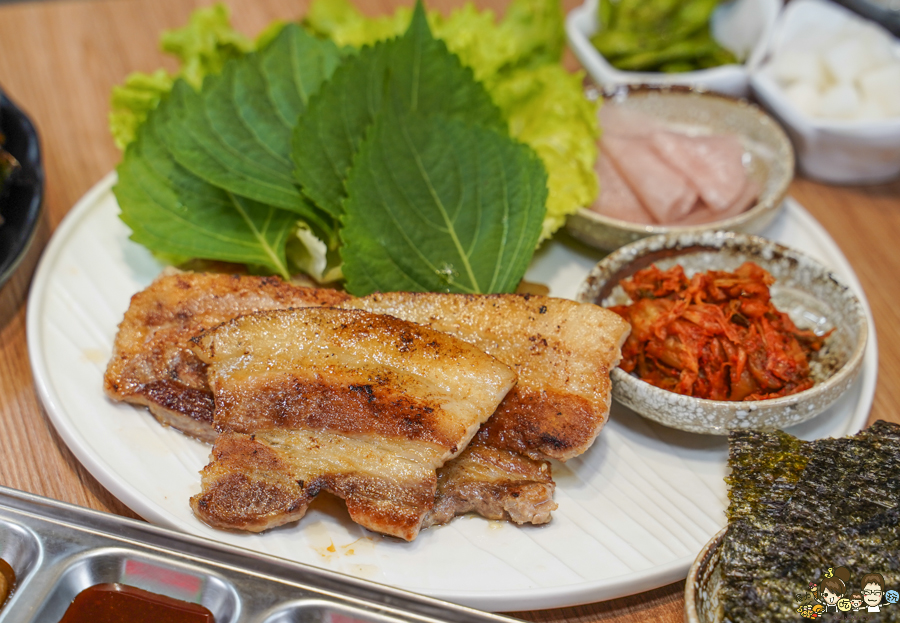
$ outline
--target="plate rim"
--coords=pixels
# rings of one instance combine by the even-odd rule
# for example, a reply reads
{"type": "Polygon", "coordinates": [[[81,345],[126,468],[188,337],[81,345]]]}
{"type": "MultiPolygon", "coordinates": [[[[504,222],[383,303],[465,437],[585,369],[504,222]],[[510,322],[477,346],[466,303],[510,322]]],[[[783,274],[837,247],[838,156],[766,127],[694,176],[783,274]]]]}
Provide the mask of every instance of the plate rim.
{"type": "MultiPolygon", "coordinates": [[[[118,476],[112,466],[90,453],[81,436],[68,419],[60,416],[65,412],[52,386],[43,352],[43,340],[41,334],[41,312],[46,305],[47,283],[53,276],[52,269],[56,259],[65,248],[65,242],[79,226],[83,218],[99,205],[105,194],[110,192],[117,178],[113,170],[106,175],[79,199],[54,232],[40,260],[29,294],[26,319],[27,344],[35,386],[48,417],[70,450],[93,476],[120,501],[148,521],[202,538],[216,545],[221,542],[198,533],[166,516],[166,511],[154,502],[132,494],[133,487],[118,476]]],[[[420,591],[403,587],[390,586],[485,610],[522,611],[572,606],[626,596],[657,588],[684,578],[697,554],[691,553],[654,568],[635,571],[606,580],[599,587],[597,581],[587,581],[555,587],[488,591],[476,593],[466,590],[420,591]]],[[[821,224],[797,202],[789,197],[786,201],[808,225],[824,234],[836,253],[828,259],[846,276],[847,283],[859,293],[871,331],[871,338],[864,357],[860,400],[857,405],[868,402],[866,410],[847,419],[844,434],[858,431],[866,422],[872,406],[877,378],[877,341],[870,306],[856,275],[843,253],[821,224]]],[[[278,557],[282,560],[308,568],[323,569],[319,566],[278,557]]],[[[227,542],[229,547],[238,547],[255,555],[271,555],[227,542]]]]}

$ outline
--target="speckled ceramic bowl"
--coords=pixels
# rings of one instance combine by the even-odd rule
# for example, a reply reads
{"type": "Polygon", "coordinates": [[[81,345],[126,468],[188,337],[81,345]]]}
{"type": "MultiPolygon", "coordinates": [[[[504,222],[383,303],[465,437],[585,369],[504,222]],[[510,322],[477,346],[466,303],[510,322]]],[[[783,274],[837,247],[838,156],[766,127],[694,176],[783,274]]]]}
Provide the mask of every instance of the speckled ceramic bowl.
{"type": "Polygon", "coordinates": [[[724,619],[722,606],[719,602],[719,590],[722,580],[721,570],[719,563],[721,556],[721,546],[728,527],[721,530],[706,544],[697,557],[689,570],[685,585],[685,623],[719,623],[724,619]]]}
{"type": "Polygon", "coordinates": [[[644,416],[671,427],[693,432],[722,435],[733,429],[781,429],[801,423],[826,409],[848,390],[860,371],[868,333],[867,320],[857,297],[825,267],[804,254],[759,237],[726,232],[700,232],[663,235],[644,239],[626,246],[604,258],[591,272],[578,292],[577,300],[604,305],[627,304],[630,300],[618,283],[638,270],[654,263],[663,270],[680,263],[688,275],[707,270],[733,270],[746,261],[754,261],[768,271],[777,281],[771,288],[772,299],[778,309],[787,313],[797,326],[823,334],[834,329],[821,350],[813,356],[810,367],[815,384],[812,388],[789,396],[757,401],[718,401],[685,396],[656,387],[618,368],[612,370],[613,398],[644,416]]]}
{"type": "Polygon", "coordinates": [[[588,244],[604,250],[613,250],[639,239],[658,234],[723,230],[758,234],[777,216],[794,172],[794,152],[788,136],[775,121],[759,108],[742,100],[680,87],[619,86],[605,93],[605,106],[621,106],[648,114],[666,124],[684,131],[700,133],[736,133],[744,147],[747,173],[762,189],[756,203],[747,210],[734,217],[699,225],[686,226],[642,225],[604,216],[586,207],[567,218],[566,229],[571,235],[588,244]]]}

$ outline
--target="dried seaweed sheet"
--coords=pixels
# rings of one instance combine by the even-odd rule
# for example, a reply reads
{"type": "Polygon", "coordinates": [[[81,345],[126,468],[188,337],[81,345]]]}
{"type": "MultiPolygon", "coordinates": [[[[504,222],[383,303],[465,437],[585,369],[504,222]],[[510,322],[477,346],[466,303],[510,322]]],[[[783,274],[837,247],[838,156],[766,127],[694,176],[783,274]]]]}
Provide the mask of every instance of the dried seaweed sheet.
{"type": "MultiPolygon", "coordinates": [[[[900,586],[900,425],[879,422],[854,437],[802,442],[782,433],[740,433],[732,435],[730,526],[722,561],[726,564],[724,598],[726,621],[797,621],[795,593],[803,590],[810,581],[818,581],[828,567],[847,566],[851,572],[850,587],[858,588],[858,579],[867,572],[881,572],[888,587],[900,586]]],[[[869,620],[900,621],[900,606],[889,606],[869,620]]]]}
{"type": "Polygon", "coordinates": [[[765,568],[763,555],[769,544],[778,539],[780,516],[812,454],[813,442],[804,442],[780,431],[770,432],[751,431],[732,431],[729,440],[729,465],[732,474],[727,478],[730,503],[728,508],[729,528],[723,547],[723,561],[726,569],[722,589],[726,615],[737,621],[750,621],[764,606],[757,585],[760,579],[760,570],[765,568]]]}

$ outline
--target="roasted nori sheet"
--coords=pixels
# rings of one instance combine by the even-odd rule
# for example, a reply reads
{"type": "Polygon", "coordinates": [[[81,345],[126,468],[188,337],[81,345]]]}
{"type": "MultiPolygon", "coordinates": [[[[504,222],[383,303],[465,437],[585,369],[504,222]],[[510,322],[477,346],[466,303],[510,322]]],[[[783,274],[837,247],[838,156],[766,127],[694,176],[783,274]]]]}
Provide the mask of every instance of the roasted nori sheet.
{"type": "MultiPolygon", "coordinates": [[[[900,425],[880,421],[853,437],[804,442],[781,432],[736,431],[730,435],[729,526],[723,546],[723,599],[726,622],[798,621],[796,594],[804,593],[810,581],[819,582],[829,567],[847,566],[852,573],[847,589],[859,588],[859,580],[865,573],[876,572],[883,574],[887,588],[900,589],[900,425]]],[[[900,621],[900,604],[882,606],[881,614],[864,613],[873,621],[900,621]]]]}

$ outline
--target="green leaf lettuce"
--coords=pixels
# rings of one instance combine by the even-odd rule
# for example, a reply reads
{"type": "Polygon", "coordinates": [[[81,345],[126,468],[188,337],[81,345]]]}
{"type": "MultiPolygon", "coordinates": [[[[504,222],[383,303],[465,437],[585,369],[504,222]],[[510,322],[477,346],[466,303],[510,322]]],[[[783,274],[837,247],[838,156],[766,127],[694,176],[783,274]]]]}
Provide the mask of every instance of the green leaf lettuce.
{"type": "Polygon", "coordinates": [[[180,62],[180,70],[172,75],[162,69],[149,74],[137,72],[128,75],[124,84],[113,88],[109,121],[114,142],[122,150],[135,138],[137,129],[144,121],[148,114],[171,89],[177,78],[183,78],[195,89],[199,88],[206,75],[219,73],[228,60],[242,56],[255,48],[255,43],[231,27],[228,8],[222,3],[193,11],[188,24],[183,28],[164,32],[159,45],[163,51],[178,58],[180,62]]]}
{"type": "Polygon", "coordinates": [[[345,196],[344,181],[359,145],[381,108],[391,107],[400,112],[438,113],[504,130],[503,118],[483,87],[448,49],[443,42],[434,38],[422,13],[417,13],[421,19],[414,19],[404,36],[366,47],[357,55],[346,60],[335,72],[333,76],[311,100],[306,113],[300,116],[294,135],[293,159],[296,165],[295,174],[305,193],[323,210],[337,218],[342,212],[341,203],[345,196]]]}
{"type": "MultiPolygon", "coordinates": [[[[547,170],[550,193],[541,239],[546,239],[564,223],[566,216],[593,202],[599,190],[594,168],[599,132],[596,103],[585,99],[582,86],[583,73],[567,74],[559,63],[564,46],[563,14],[558,0],[513,0],[507,8],[504,18],[498,22],[491,11],[480,11],[468,4],[444,18],[436,12],[429,12],[428,21],[436,37],[442,39],[483,84],[508,121],[510,134],[537,150],[547,170]]],[[[347,0],[314,0],[304,21],[305,26],[318,34],[332,38],[338,45],[360,47],[400,34],[409,22],[409,9],[399,9],[390,17],[366,18],[347,0]]]]}

